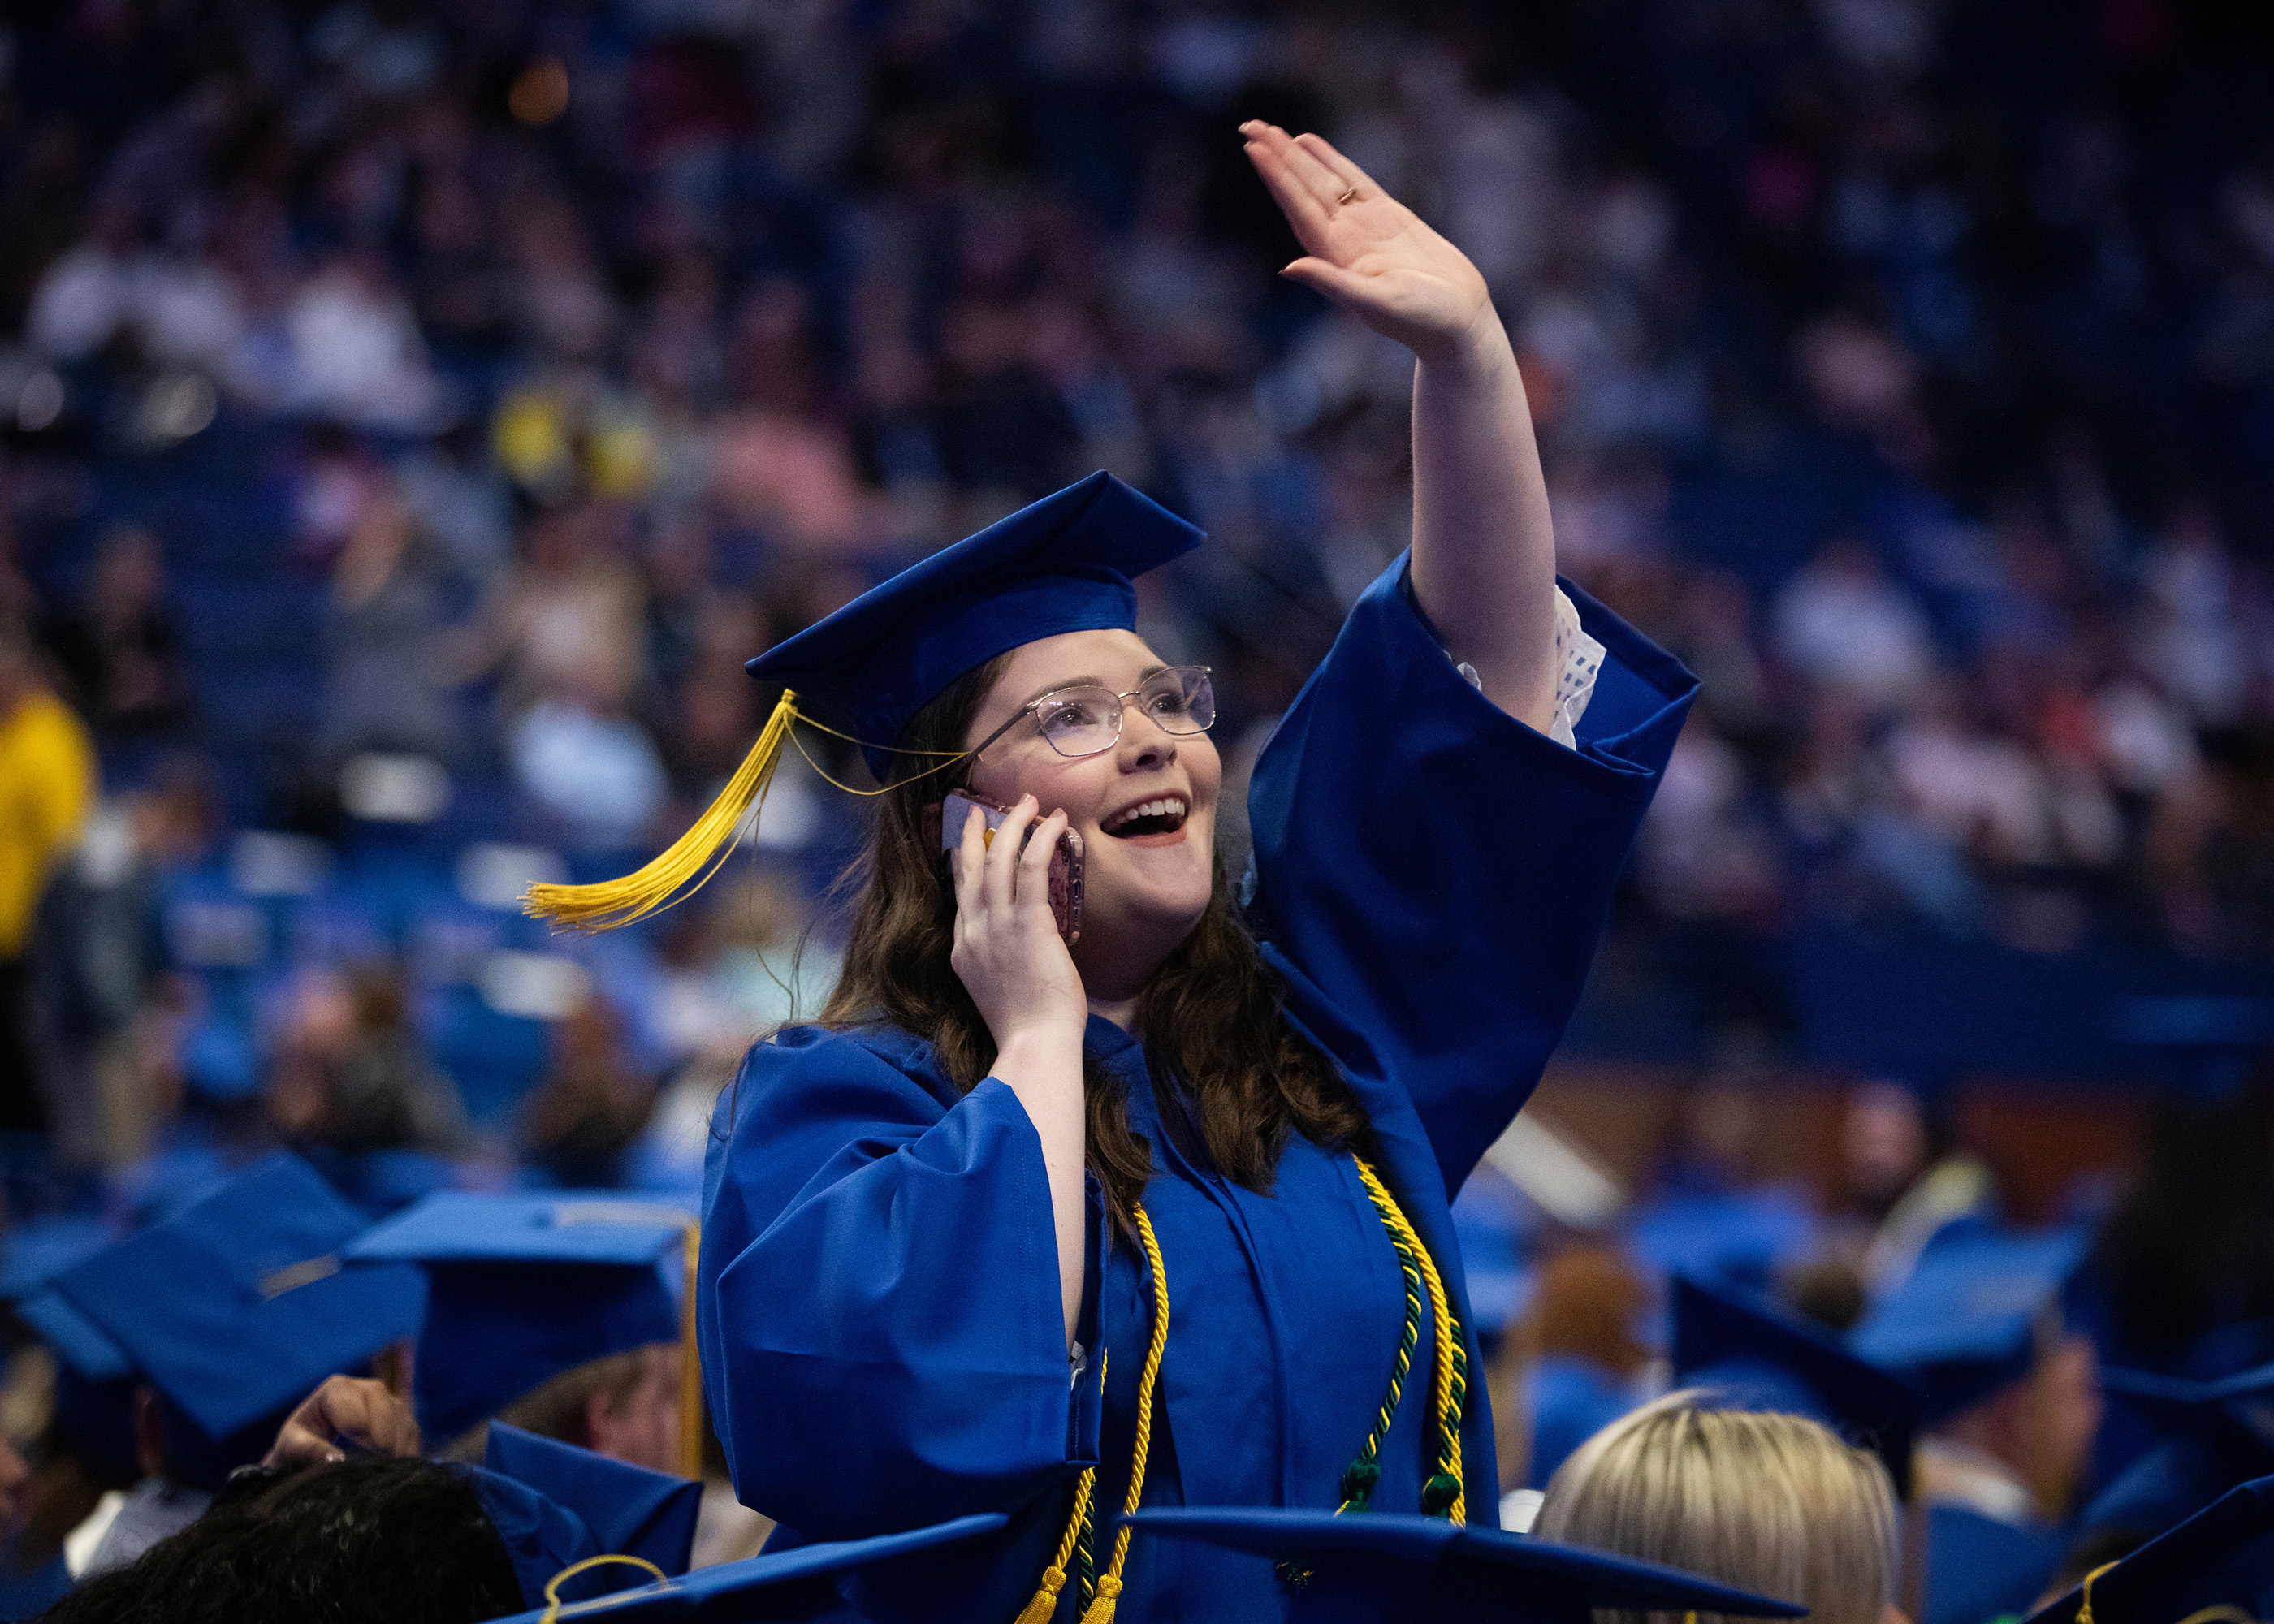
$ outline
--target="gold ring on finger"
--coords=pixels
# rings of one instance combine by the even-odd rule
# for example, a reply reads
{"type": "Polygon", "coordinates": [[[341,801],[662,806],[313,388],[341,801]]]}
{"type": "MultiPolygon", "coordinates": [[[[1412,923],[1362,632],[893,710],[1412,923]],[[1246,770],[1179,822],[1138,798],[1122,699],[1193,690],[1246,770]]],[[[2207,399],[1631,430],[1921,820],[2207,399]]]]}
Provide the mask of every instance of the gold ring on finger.
{"type": "Polygon", "coordinates": [[[1359,189],[1356,186],[1351,186],[1340,193],[1335,200],[1337,206],[1345,206],[1359,197],[1359,189]]]}

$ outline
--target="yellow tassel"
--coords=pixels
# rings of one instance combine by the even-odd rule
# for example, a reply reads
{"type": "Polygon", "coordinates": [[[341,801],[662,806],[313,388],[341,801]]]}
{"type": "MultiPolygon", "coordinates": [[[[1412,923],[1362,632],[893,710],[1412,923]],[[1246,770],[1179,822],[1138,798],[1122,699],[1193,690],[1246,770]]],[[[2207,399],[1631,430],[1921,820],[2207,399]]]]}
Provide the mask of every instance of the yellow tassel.
{"type": "Polygon", "coordinates": [[[668,1583],[668,1576],[655,1564],[643,1558],[623,1554],[604,1553],[582,1560],[557,1572],[544,1587],[543,1595],[546,1605],[539,1624],[554,1624],[564,1604],[558,1592],[559,1586],[568,1579],[594,1568],[611,1563],[631,1565],[643,1568],[659,1583],[668,1583]]]}
{"type": "Polygon", "coordinates": [[[1081,1624],[1111,1624],[1116,1611],[1116,1602],[1122,1587],[1122,1581],[1117,1576],[1110,1574],[1100,1578],[1095,1598],[1081,1620],[1081,1624]]]}
{"type": "Polygon", "coordinates": [[[523,898],[523,913],[586,934],[621,927],[636,921],[691,894],[716,873],[730,855],[746,815],[762,804],[794,719],[794,693],[785,691],[757,740],[722,792],[677,841],[634,874],[618,879],[580,885],[533,883],[523,898]]]}
{"type": "Polygon", "coordinates": [[[1043,1575],[1040,1588],[1018,1616],[1015,1624],[1048,1624],[1056,1611],[1058,1594],[1064,1584],[1066,1575],[1061,1568],[1052,1566],[1043,1575]]]}

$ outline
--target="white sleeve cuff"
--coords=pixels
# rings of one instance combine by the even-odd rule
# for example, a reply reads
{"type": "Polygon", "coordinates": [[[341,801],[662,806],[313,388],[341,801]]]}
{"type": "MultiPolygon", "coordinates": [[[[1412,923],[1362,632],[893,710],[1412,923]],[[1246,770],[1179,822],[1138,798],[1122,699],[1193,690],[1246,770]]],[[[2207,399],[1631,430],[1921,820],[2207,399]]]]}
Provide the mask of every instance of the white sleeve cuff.
{"type": "MultiPolygon", "coordinates": [[[[1584,630],[1577,609],[1559,586],[1555,590],[1555,640],[1559,674],[1549,737],[1567,748],[1576,748],[1576,726],[1589,704],[1606,651],[1603,644],[1584,630]]],[[[1458,672],[1471,685],[1481,691],[1481,679],[1469,662],[1456,661],[1458,672]]]]}

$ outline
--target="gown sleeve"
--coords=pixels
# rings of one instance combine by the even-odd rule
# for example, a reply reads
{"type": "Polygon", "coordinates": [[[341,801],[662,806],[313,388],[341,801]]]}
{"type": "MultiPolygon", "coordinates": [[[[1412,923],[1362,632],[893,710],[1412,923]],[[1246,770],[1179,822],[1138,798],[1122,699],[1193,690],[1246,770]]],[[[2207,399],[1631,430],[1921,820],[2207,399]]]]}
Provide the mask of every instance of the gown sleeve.
{"type": "MultiPolygon", "coordinates": [[[[705,1220],[697,1282],[698,1335],[706,1395],[742,1501],[815,1538],[852,1538],[909,1529],[968,1513],[1016,1509],[1096,1459],[1098,1375],[1068,1359],[1046,1171],[1038,1135],[1010,1087],[990,1078],[961,1099],[929,1067],[929,1048],[894,1033],[875,1044],[861,1036],[802,1027],[754,1049],[719,1108],[705,1173],[705,1220]]],[[[1096,1259],[1077,1337],[1095,1347],[1096,1259]]]]}
{"type": "Polygon", "coordinates": [[[1402,1088],[1425,1130],[1450,1196],[1528,1097],[1570,1016],[1601,931],[1619,873],[1688,710],[1697,682],[1678,662],[1566,582],[1584,628],[1606,650],[1570,748],[1504,713],[1464,680],[1410,598],[1403,556],[1368,589],[1261,754],[1249,791],[1254,854],[1247,898],[1249,919],[1288,988],[1288,1011],[1348,1072],[1402,1088]]]}

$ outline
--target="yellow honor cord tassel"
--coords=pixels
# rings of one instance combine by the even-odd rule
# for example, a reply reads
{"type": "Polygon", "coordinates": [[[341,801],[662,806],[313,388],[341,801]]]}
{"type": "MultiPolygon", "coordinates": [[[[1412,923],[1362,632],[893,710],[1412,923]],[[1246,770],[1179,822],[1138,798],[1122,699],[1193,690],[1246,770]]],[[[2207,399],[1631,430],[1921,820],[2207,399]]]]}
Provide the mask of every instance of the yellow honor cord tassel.
{"type": "Polygon", "coordinates": [[[1058,1595],[1067,1579],[1067,1569],[1094,1491],[1096,1470],[1085,1470],[1079,1479],[1073,1513],[1052,1562],[1043,1575],[1037,1591],[1017,1617],[1014,1624],[1047,1624],[1056,1612],[1058,1595]]]}
{"type": "Polygon", "coordinates": [[[2092,1586],[2097,1580],[2119,1564],[2111,1562],[2095,1568],[2085,1575],[2082,1582],[2079,1609],[2074,1624],[2093,1624],[2094,1618],[2091,1598],[2092,1586]]]}
{"type": "Polygon", "coordinates": [[[794,693],[786,690],[750,750],[720,793],[680,838],[634,874],[613,880],[585,884],[533,883],[523,898],[523,913],[564,928],[588,933],[629,925],[689,895],[709,880],[730,856],[746,816],[762,803],[797,715],[794,693]]]}
{"type": "Polygon", "coordinates": [[[1118,1597],[1122,1588],[1122,1583],[1117,1573],[1110,1573],[1100,1579],[1096,1597],[1081,1620],[1081,1624],[1110,1624],[1115,1614],[1118,1597]]]}
{"type": "Polygon", "coordinates": [[[1018,1616],[1015,1624],[1047,1624],[1056,1611],[1058,1597],[1067,1577],[1063,1568],[1054,1566],[1045,1570],[1037,1591],[1018,1616]]]}

